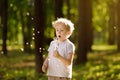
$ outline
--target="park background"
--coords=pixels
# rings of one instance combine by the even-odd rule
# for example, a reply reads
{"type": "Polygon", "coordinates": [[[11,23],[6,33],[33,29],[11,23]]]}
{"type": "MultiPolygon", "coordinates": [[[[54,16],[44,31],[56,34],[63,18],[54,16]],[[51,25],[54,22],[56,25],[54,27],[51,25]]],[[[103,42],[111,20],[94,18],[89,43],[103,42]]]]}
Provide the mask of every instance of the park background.
{"type": "Polygon", "coordinates": [[[47,50],[51,40],[55,37],[54,33],[54,29],[52,27],[51,23],[58,18],[63,17],[71,20],[74,24],[75,28],[74,32],[70,38],[71,41],[75,43],[76,49],[74,60],[73,69],[73,79],[71,80],[120,80],[120,21],[120,0],[0,0],[0,80],[47,80],[46,74],[42,72],[41,69],[42,64],[47,54],[47,50]]]}

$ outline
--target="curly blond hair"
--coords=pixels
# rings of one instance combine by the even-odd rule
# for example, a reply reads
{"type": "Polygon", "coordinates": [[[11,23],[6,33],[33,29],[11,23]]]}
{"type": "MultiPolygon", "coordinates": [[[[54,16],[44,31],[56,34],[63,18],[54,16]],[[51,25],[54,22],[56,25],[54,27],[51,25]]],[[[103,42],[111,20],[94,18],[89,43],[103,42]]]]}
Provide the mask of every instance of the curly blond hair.
{"type": "Polygon", "coordinates": [[[52,24],[54,28],[58,25],[62,25],[66,27],[66,29],[68,29],[71,33],[71,35],[74,29],[74,24],[69,20],[65,18],[58,18],[57,20],[52,22],[52,24]]]}

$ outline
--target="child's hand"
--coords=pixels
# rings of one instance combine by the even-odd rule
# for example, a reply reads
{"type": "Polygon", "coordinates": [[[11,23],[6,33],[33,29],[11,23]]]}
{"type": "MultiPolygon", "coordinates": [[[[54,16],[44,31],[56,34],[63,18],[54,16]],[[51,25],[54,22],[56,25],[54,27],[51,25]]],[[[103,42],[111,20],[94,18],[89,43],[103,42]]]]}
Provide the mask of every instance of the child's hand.
{"type": "Polygon", "coordinates": [[[60,55],[57,50],[55,50],[53,55],[55,55],[53,56],[59,58],[60,56],[60,55]]]}
{"type": "Polygon", "coordinates": [[[43,64],[42,69],[43,72],[46,72],[47,64],[43,64]]]}

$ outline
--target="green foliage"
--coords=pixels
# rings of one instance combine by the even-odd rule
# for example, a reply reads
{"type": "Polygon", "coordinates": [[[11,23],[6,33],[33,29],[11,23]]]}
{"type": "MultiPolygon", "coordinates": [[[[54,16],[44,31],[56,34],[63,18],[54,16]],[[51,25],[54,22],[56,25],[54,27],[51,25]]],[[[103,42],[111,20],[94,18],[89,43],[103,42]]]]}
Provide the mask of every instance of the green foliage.
{"type": "Polygon", "coordinates": [[[55,31],[52,26],[50,27],[48,27],[45,32],[46,37],[49,38],[54,38],[55,34],[55,31]]]}
{"type": "Polygon", "coordinates": [[[107,0],[96,0],[98,1],[93,1],[93,6],[92,4],[93,10],[93,16],[92,21],[93,19],[94,34],[94,39],[97,39],[99,41],[100,39],[102,43],[106,43],[107,41],[105,40],[108,40],[108,32],[109,28],[108,24],[109,20],[109,14],[108,9],[109,11],[108,4],[107,0]]]}

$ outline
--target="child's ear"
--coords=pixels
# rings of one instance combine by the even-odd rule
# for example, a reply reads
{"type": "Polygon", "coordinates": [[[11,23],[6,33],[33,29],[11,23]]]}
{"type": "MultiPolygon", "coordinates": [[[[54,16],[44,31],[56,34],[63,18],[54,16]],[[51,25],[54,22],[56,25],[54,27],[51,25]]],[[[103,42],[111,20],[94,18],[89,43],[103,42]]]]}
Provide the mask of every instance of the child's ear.
{"type": "Polygon", "coordinates": [[[70,33],[72,32],[68,31],[68,35],[72,34],[70,33]]]}

